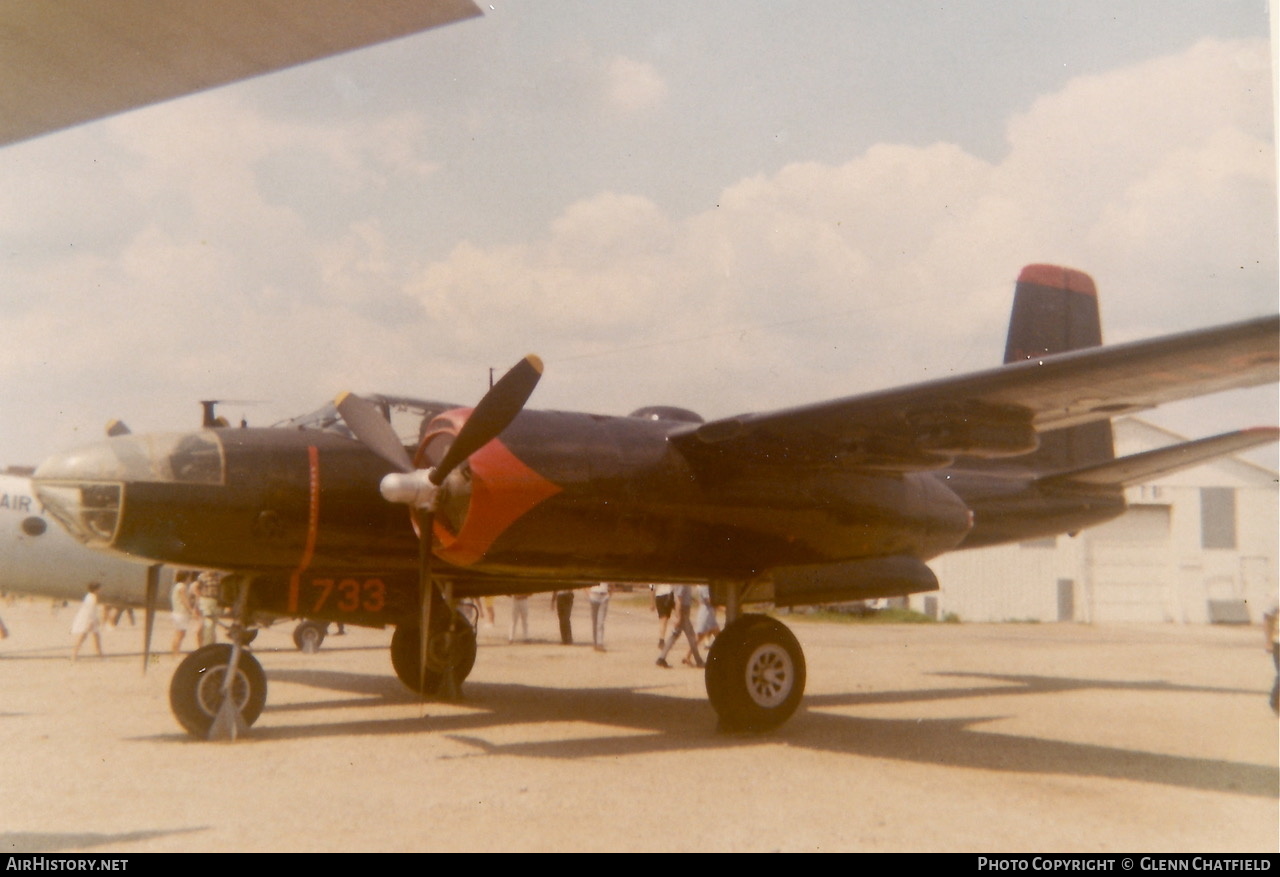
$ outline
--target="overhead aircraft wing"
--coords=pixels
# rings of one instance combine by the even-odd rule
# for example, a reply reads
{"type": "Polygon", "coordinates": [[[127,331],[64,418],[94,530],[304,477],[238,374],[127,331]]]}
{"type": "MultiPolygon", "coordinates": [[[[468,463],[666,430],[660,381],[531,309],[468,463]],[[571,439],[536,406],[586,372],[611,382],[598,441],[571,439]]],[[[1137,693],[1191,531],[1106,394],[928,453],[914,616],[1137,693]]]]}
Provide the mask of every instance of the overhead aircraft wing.
{"type": "Polygon", "coordinates": [[[1276,381],[1280,375],[1280,317],[1271,316],[1217,327],[1124,344],[1090,348],[1019,362],[965,375],[772,412],[741,415],[681,429],[671,436],[672,443],[695,463],[715,461],[817,465],[837,463],[904,470],[945,466],[956,456],[1011,457],[1034,450],[1037,433],[1142,411],[1170,401],[1276,381]]]}
{"type": "Polygon", "coordinates": [[[0,0],[0,146],[135,108],[382,42],[481,14],[472,0],[214,0],[75,0],[71,2],[33,2],[29,0],[0,0]]]}

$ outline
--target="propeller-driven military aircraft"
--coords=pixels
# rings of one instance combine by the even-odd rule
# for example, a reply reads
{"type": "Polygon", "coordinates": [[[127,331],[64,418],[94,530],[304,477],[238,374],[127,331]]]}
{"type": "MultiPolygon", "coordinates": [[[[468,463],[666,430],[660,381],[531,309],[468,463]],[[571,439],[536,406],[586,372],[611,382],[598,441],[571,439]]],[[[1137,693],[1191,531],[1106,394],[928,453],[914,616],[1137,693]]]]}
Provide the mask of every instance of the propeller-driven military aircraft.
{"type": "MultiPolygon", "coordinates": [[[[1123,458],[1114,457],[1110,419],[1181,398],[1276,381],[1280,365],[1280,318],[1274,316],[1121,345],[1102,346],[1096,292],[1090,277],[1072,269],[1032,264],[1018,278],[1003,365],[983,371],[782,410],[711,420],[678,408],[643,408],[626,417],[524,409],[543,371],[537,356],[521,360],[472,409],[449,403],[345,394],[315,413],[271,428],[215,429],[168,435],[124,435],[49,459],[34,474],[45,507],[85,544],[163,563],[227,570],[226,593],[246,625],[256,612],[393,628],[392,668],[410,689],[455,698],[476,657],[475,633],[455,605],[474,596],[541,592],[603,581],[707,583],[730,620],[709,653],[705,673],[709,699],[725,728],[761,730],[785,723],[802,700],[805,660],[796,638],[778,620],[745,607],[820,604],[926,592],[938,586],[926,562],[945,552],[1076,531],[1122,514],[1125,486],[1278,438],[1275,427],[1246,429],[1123,458]]],[[[233,735],[255,720],[267,698],[263,668],[237,641],[192,653],[174,674],[170,701],[181,724],[195,736],[233,735]]]]}

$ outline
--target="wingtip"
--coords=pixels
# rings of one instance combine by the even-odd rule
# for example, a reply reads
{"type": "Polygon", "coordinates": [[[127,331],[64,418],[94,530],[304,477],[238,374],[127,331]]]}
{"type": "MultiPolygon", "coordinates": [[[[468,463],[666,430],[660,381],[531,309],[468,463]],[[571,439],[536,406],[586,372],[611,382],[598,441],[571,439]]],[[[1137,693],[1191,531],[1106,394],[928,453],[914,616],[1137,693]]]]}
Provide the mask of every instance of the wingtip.
{"type": "Polygon", "coordinates": [[[541,358],[535,354],[530,353],[525,357],[525,361],[534,369],[537,374],[541,375],[544,370],[544,364],[541,358]]]}

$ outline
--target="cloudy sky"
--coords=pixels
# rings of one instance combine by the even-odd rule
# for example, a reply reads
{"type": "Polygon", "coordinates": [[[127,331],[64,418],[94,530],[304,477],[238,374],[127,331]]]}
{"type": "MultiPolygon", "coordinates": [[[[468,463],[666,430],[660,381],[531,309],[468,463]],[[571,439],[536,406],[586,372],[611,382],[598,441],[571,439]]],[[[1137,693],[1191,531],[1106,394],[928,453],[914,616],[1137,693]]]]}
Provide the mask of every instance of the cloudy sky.
{"type": "MultiPolygon", "coordinates": [[[[850,0],[688,3],[493,0],[482,18],[0,149],[0,464],[24,464],[99,436],[108,418],[122,417],[137,431],[195,427],[201,398],[237,399],[220,411],[259,426],[314,408],[344,390],[377,391],[472,403],[486,390],[489,373],[537,351],[548,367],[530,406],[624,414],[645,404],[678,404],[712,417],[792,405],[990,366],[999,362],[1014,278],[1026,262],[1059,262],[1091,272],[1100,288],[1106,340],[1124,341],[1277,311],[1277,221],[1270,29],[1264,0],[857,2],[850,0]]],[[[1191,436],[1277,422],[1276,388],[1270,387],[1170,407],[1150,419],[1191,436]]]]}

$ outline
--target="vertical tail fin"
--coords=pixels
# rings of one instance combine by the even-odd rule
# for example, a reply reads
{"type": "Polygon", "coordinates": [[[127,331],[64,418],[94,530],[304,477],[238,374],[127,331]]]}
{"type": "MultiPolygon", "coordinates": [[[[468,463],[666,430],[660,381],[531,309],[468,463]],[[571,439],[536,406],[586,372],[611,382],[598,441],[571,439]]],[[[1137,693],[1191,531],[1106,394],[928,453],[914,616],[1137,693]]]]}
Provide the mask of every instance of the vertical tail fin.
{"type": "MultiPolygon", "coordinates": [[[[1101,329],[1096,288],[1091,277],[1073,269],[1047,265],[1029,265],[1022,270],[1017,282],[1004,359],[1005,364],[1062,352],[1101,345],[1101,329]]],[[[1027,465],[1038,471],[1060,470],[1101,463],[1115,458],[1110,421],[1103,421],[1040,434],[1040,449],[1032,454],[1016,459],[1019,465],[1027,465]]]]}

